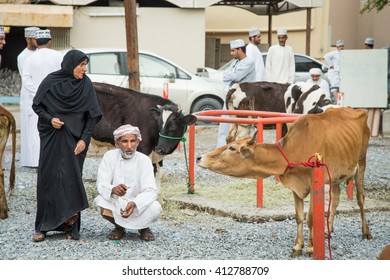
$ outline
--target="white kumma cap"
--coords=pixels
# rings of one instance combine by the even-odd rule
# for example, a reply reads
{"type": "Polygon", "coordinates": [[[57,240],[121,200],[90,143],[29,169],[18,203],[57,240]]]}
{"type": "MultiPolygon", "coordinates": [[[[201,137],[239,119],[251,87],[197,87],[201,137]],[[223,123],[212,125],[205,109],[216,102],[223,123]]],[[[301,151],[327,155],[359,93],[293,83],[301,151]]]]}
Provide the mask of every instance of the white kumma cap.
{"type": "Polygon", "coordinates": [[[232,49],[241,48],[239,47],[244,47],[245,45],[244,41],[242,39],[238,39],[236,40],[230,41],[230,48],[232,49]]]}

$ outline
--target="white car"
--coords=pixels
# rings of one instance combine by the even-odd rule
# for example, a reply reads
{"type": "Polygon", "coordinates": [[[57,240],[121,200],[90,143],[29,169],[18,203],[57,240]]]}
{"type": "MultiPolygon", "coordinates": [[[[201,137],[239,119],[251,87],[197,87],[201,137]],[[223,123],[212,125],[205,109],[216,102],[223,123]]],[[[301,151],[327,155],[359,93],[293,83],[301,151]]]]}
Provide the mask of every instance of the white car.
{"type": "MultiPolygon", "coordinates": [[[[146,93],[163,96],[164,88],[167,89],[168,98],[181,106],[184,113],[191,113],[204,110],[215,110],[222,109],[223,103],[226,95],[223,82],[195,75],[172,62],[156,54],[139,50],[140,91],[146,93]]],[[[123,87],[128,88],[127,54],[126,49],[79,49],[89,56],[87,75],[94,82],[101,82],[123,87]]]]}
{"type": "MultiPolygon", "coordinates": [[[[324,74],[323,78],[329,82],[327,75],[328,66],[312,57],[302,54],[298,54],[294,54],[295,62],[295,70],[296,70],[295,74],[294,83],[300,81],[306,82],[310,77],[309,70],[312,68],[317,68],[321,69],[324,74]]],[[[225,64],[218,69],[216,69],[206,67],[202,68],[197,68],[200,75],[221,81],[223,80],[223,73],[229,66],[233,60],[231,60],[225,64]]],[[[266,63],[267,53],[262,52],[264,63],[266,63]]]]}

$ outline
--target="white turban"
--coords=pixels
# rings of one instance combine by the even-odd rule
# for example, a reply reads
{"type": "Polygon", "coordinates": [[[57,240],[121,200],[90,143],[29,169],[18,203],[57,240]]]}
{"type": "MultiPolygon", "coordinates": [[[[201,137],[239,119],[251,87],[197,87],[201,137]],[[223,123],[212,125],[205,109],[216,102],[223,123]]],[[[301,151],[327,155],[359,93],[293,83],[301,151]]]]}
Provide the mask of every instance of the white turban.
{"type": "Polygon", "coordinates": [[[142,137],[140,131],[138,127],[135,127],[129,124],[125,124],[127,125],[123,125],[118,128],[113,132],[114,138],[115,141],[121,137],[127,135],[136,135],[137,139],[141,141],[142,139],[142,137]]]}
{"type": "Polygon", "coordinates": [[[322,73],[321,69],[317,68],[311,68],[309,72],[311,76],[312,75],[321,75],[322,73]]]}

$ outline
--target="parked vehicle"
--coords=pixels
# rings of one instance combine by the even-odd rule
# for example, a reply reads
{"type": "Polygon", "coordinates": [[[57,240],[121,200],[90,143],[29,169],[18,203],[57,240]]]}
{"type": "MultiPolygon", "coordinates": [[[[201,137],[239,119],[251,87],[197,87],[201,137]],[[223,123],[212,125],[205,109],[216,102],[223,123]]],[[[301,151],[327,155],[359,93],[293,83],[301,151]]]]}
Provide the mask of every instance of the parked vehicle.
{"type": "MultiPolygon", "coordinates": [[[[294,54],[295,62],[295,69],[296,69],[294,82],[303,81],[307,81],[310,77],[309,70],[312,68],[319,68],[324,72],[323,78],[329,82],[327,76],[328,66],[312,57],[302,54],[294,54]]],[[[198,73],[203,76],[211,78],[217,80],[222,81],[223,77],[223,73],[229,66],[234,60],[231,60],[225,64],[217,70],[212,68],[204,67],[198,68],[198,73]]],[[[267,53],[262,53],[263,57],[264,63],[266,63],[267,53]]]]}
{"type": "MultiPolygon", "coordinates": [[[[191,113],[204,110],[217,110],[222,108],[226,93],[224,91],[224,84],[220,81],[199,76],[192,73],[165,58],[153,53],[139,50],[140,91],[146,93],[163,96],[165,91],[169,99],[180,105],[183,111],[187,113],[191,113]]],[[[111,49],[79,49],[88,55],[89,59],[87,74],[90,79],[94,82],[101,82],[129,88],[128,77],[127,56],[126,49],[111,49]]]]}

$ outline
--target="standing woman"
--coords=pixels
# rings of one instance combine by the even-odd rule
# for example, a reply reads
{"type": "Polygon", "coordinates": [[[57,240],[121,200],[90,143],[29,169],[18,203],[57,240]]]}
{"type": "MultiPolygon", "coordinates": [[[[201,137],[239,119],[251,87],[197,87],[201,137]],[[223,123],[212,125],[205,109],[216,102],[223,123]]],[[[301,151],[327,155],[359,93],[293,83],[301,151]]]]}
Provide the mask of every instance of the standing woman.
{"type": "Polygon", "coordinates": [[[61,65],[61,69],[48,75],[42,82],[33,101],[33,109],[38,116],[38,129],[41,142],[37,184],[37,209],[35,225],[35,233],[31,238],[36,242],[43,241],[46,237],[46,233],[50,231],[65,231],[67,239],[79,239],[80,221],[80,212],[88,207],[88,203],[82,179],[83,165],[94,127],[101,118],[101,114],[94,88],[90,79],[85,75],[88,58],[83,52],[76,50],[71,50],[64,57],[61,65]]]}

